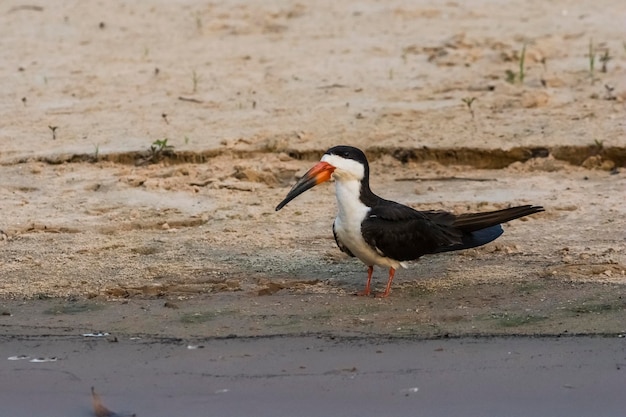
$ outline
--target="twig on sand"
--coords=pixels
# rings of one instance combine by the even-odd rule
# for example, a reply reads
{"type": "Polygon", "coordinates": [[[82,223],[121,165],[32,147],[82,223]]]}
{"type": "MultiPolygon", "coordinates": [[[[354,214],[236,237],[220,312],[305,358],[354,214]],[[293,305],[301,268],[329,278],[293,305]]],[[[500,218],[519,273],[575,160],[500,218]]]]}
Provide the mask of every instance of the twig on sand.
{"type": "Polygon", "coordinates": [[[203,101],[198,99],[185,97],[179,95],[178,100],[183,101],[195,103],[201,104],[203,101]]]}

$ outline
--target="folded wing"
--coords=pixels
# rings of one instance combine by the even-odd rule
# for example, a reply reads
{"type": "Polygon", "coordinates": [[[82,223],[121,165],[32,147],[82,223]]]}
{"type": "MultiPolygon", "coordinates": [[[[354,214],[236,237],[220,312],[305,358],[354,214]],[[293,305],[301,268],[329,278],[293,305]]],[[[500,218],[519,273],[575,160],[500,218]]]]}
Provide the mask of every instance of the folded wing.
{"type": "Polygon", "coordinates": [[[471,248],[483,245],[494,240],[504,232],[499,224],[540,211],[544,208],[529,205],[514,207],[496,211],[481,213],[472,213],[457,215],[443,211],[418,211],[398,203],[388,204],[374,206],[362,224],[362,231],[365,241],[383,255],[401,261],[405,261],[417,259],[423,255],[471,248]]]}

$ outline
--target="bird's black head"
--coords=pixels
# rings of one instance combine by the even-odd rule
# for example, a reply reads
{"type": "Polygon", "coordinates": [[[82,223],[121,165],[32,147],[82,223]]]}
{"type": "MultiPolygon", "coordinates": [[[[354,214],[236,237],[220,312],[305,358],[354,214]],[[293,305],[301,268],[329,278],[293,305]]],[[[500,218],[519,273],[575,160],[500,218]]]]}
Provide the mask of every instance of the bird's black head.
{"type": "Polygon", "coordinates": [[[351,159],[363,164],[367,167],[368,165],[367,159],[363,151],[355,147],[344,145],[340,145],[331,148],[326,151],[324,155],[335,155],[345,159],[351,159]]]}
{"type": "Polygon", "coordinates": [[[361,189],[367,194],[369,192],[369,168],[366,156],[360,149],[349,146],[336,146],[327,150],[322,157],[320,162],[313,167],[299,179],[283,201],[277,206],[276,210],[280,210],[283,207],[290,201],[302,193],[318,184],[329,180],[333,174],[337,181],[359,181],[361,184],[361,189]]]}
{"type": "Polygon", "coordinates": [[[359,180],[367,184],[369,180],[369,167],[367,159],[363,151],[357,148],[350,146],[343,145],[333,147],[326,151],[321,160],[330,163],[335,169],[334,174],[336,179],[346,178],[359,180]]]}

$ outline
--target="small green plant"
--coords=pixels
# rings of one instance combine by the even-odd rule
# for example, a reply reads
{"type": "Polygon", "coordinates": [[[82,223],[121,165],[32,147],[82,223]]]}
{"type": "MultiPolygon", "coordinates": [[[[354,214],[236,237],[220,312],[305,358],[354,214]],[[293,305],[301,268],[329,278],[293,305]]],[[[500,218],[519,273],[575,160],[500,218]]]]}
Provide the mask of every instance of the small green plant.
{"type": "Polygon", "coordinates": [[[196,93],[198,89],[198,85],[201,79],[200,75],[195,71],[197,70],[193,70],[192,73],[192,92],[195,93],[196,93]]]}
{"type": "Polygon", "coordinates": [[[93,160],[94,162],[98,162],[99,158],[99,144],[95,144],[97,145],[94,145],[94,153],[93,160]]]}
{"type": "Polygon", "coordinates": [[[476,118],[475,117],[474,109],[472,107],[473,102],[476,100],[476,97],[466,97],[462,99],[462,102],[465,103],[471,115],[472,119],[476,118]]]}
{"type": "Polygon", "coordinates": [[[523,44],[522,50],[520,55],[519,68],[519,78],[520,84],[523,84],[525,76],[525,62],[526,44],[523,44]]]}
{"type": "Polygon", "coordinates": [[[601,151],[603,149],[604,145],[602,140],[594,139],[594,147],[599,151],[601,151]]]}
{"type": "Polygon", "coordinates": [[[519,58],[519,69],[517,73],[511,70],[506,70],[505,75],[506,73],[506,81],[512,84],[517,81],[521,84],[523,84],[525,77],[525,63],[526,45],[524,42],[519,58]]]}
{"type": "Polygon", "coordinates": [[[595,65],[595,60],[596,56],[593,43],[593,41],[590,37],[588,48],[589,68],[589,72],[591,77],[593,78],[594,77],[595,65]]]}
{"type": "Polygon", "coordinates": [[[196,28],[199,33],[203,32],[202,31],[203,24],[201,14],[198,12],[196,12],[195,15],[195,20],[196,28]]]}
{"type": "Polygon", "coordinates": [[[139,160],[137,164],[141,165],[149,163],[155,163],[161,161],[164,157],[173,155],[174,145],[168,145],[168,138],[163,138],[165,139],[156,140],[151,144],[146,155],[139,160]]]}
{"type": "Polygon", "coordinates": [[[174,146],[172,145],[167,145],[168,139],[166,138],[163,139],[154,141],[151,146],[150,149],[152,153],[162,153],[166,151],[170,151],[173,150],[174,146]]]}

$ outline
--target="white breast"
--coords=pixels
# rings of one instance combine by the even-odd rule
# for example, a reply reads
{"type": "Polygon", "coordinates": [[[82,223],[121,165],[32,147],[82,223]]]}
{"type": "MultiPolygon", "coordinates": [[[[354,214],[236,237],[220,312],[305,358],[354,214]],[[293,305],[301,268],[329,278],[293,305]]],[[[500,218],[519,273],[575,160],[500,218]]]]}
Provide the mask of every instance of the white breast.
{"type": "Polygon", "coordinates": [[[353,180],[339,180],[335,182],[338,207],[338,214],[334,224],[335,230],[339,240],[358,258],[367,265],[371,266],[375,265],[380,266],[397,268],[404,265],[397,261],[380,255],[377,251],[364,241],[361,231],[361,224],[368,215],[370,208],[363,204],[359,199],[360,191],[360,182],[353,180]]]}

